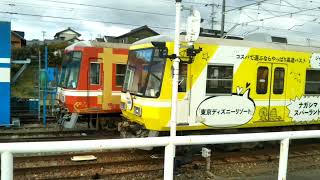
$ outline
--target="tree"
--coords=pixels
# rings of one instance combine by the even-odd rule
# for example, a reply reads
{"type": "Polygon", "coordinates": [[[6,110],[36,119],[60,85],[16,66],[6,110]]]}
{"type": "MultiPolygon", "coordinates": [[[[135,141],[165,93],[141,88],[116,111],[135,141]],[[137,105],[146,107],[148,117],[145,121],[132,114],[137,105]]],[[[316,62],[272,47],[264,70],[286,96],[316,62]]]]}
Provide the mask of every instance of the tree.
{"type": "MultiPolygon", "coordinates": [[[[35,44],[33,45],[20,48],[13,48],[12,51],[12,60],[24,60],[28,58],[31,59],[31,63],[38,63],[38,57],[39,53],[39,49],[41,53],[41,58],[43,62],[44,60],[44,45],[35,44]]],[[[64,49],[68,46],[68,42],[61,42],[59,43],[54,43],[47,45],[48,47],[48,65],[51,66],[60,66],[62,62],[64,49]]]]}

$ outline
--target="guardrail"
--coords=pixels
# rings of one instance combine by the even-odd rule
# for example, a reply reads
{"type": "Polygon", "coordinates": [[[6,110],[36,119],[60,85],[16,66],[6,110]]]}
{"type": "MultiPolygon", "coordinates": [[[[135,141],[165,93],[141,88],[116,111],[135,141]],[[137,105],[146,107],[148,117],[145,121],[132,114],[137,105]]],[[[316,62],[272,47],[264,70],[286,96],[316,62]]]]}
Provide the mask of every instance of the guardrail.
{"type": "Polygon", "coordinates": [[[289,139],[297,139],[320,138],[320,130],[310,130],[308,131],[294,131],[278,132],[258,133],[236,134],[214,135],[181,136],[177,136],[173,138],[169,137],[157,137],[141,138],[119,139],[97,140],[60,141],[48,142],[29,142],[7,143],[0,143],[1,161],[1,180],[13,180],[13,154],[26,153],[53,152],[89,151],[96,150],[119,149],[165,146],[164,177],[165,180],[173,180],[173,168],[174,146],[187,145],[216,144],[232,143],[251,142],[274,141],[278,140],[281,141],[280,150],[278,180],[285,180],[286,178],[289,143],[289,139]]]}

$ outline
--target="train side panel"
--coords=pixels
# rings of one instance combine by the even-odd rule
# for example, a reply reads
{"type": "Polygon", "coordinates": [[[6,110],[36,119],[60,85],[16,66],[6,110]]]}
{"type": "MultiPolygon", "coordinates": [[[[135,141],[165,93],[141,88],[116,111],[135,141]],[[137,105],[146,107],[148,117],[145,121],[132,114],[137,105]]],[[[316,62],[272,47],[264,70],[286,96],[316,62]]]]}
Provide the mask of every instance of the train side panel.
{"type": "MultiPolygon", "coordinates": [[[[298,97],[301,98],[304,94],[305,78],[306,70],[310,67],[309,60],[312,54],[301,52],[292,52],[277,50],[237,47],[220,46],[214,56],[208,59],[208,64],[203,69],[202,73],[198,79],[192,86],[191,92],[198,92],[192,93],[190,103],[192,107],[190,112],[192,116],[188,121],[190,125],[198,126],[202,124],[212,128],[249,127],[283,126],[296,124],[289,115],[290,110],[287,106],[298,97]]],[[[196,65],[196,62],[190,66],[196,65]]]]}
{"type": "Polygon", "coordinates": [[[79,70],[78,76],[74,77],[78,80],[76,88],[65,87],[61,87],[58,93],[60,97],[59,99],[63,102],[65,107],[67,108],[69,112],[73,112],[82,113],[82,114],[96,112],[100,110],[102,106],[97,103],[97,96],[102,94],[101,88],[103,87],[99,83],[96,85],[90,85],[89,73],[90,71],[90,61],[98,59],[98,54],[103,52],[103,48],[81,47],[74,47],[73,52],[81,52],[81,57],[79,70]]]}
{"type": "MultiPolygon", "coordinates": [[[[202,47],[202,52],[197,55],[193,63],[180,65],[180,83],[178,97],[178,109],[177,130],[193,130],[215,128],[237,128],[283,126],[303,124],[318,124],[320,115],[319,95],[320,91],[320,68],[319,64],[320,58],[319,54],[310,52],[300,52],[275,49],[205,44],[196,44],[195,48],[202,47]]],[[[126,109],[122,111],[124,116],[131,121],[141,124],[150,130],[161,131],[168,131],[170,126],[172,73],[172,62],[167,59],[159,98],[152,98],[133,96],[132,100],[133,106],[140,108],[142,112],[141,117],[134,114],[134,107],[130,110],[126,109]]],[[[173,43],[167,43],[168,55],[173,53],[173,43]]],[[[122,93],[121,100],[123,104],[127,103],[127,94],[122,93]]]]}
{"type": "Polygon", "coordinates": [[[120,113],[121,111],[119,106],[120,98],[120,91],[122,88],[123,79],[125,70],[125,66],[127,59],[128,50],[123,48],[111,48],[89,47],[80,47],[76,46],[69,52],[81,52],[81,59],[78,76],[78,82],[76,88],[59,87],[58,94],[59,100],[68,111],[72,113],[88,114],[95,113],[120,113]]]}

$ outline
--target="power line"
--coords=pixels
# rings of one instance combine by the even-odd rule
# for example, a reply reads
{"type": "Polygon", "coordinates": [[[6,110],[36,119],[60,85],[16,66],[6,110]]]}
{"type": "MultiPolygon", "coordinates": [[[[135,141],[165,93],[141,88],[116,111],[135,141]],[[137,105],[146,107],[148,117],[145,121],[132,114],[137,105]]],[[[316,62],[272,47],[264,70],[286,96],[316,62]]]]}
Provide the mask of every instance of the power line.
{"type": "MultiPolygon", "coordinates": [[[[248,6],[251,6],[257,3],[262,3],[262,1],[265,5],[267,2],[265,2],[267,0],[261,1],[254,3],[242,6],[231,6],[229,5],[225,7],[229,7],[232,8],[226,11],[228,11],[246,9],[246,10],[259,11],[267,12],[271,14],[272,13],[292,13],[288,11],[281,11],[266,9],[267,8],[256,9],[248,8],[248,6]]],[[[21,4],[16,4],[8,3],[3,5],[16,6],[18,6],[37,7],[33,5],[29,5],[24,3],[23,5],[21,4]]],[[[132,11],[138,13],[150,13],[148,12],[142,11],[144,12],[127,9],[121,9],[121,11],[127,11],[131,12],[132,11]]],[[[92,6],[102,8],[104,8],[100,6],[85,4],[87,5],[83,4],[71,3],[74,4],[75,4],[83,6],[87,6],[91,7],[92,6]]],[[[152,13],[150,14],[157,15],[166,15],[172,17],[175,15],[169,15],[162,13],[152,13]]],[[[309,14],[304,14],[298,13],[301,15],[315,17],[317,16],[309,14]]],[[[204,5],[204,3],[200,3],[188,2],[186,3],[199,4],[204,5]]],[[[67,3],[53,0],[48,0],[49,2],[52,1],[62,3],[67,3]]],[[[115,10],[120,10],[117,8],[112,8],[115,10]]],[[[74,8],[70,8],[69,10],[74,10],[74,8]]],[[[279,6],[279,4],[272,4],[275,5],[279,6]]],[[[162,0],[162,1],[169,2],[169,1],[162,0]]],[[[66,10],[64,9],[60,9],[59,7],[59,10],[66,10]]],[[[318,11],[318,9],[313,10],[316,11],[318,11]]],[[[70,3],[66,2],[69,4],[72,4],[70,3]]],[[[42,0],[37,0],[40,1],[42,0]]],[[[205,5],[207,5],[206,3],[205,5]]],[[[57,7],[56,9],[58,9],[57,7]]]]}
{"type": "MultiPolygon", "coordinates": [[[[81,21],[98,22],[106,24],[112,24],[130,26],[143,26],[141,25],[129,23],[116,22],[108,21],[97,20],[89,19],[76,18],[70,17],[63,17],[55,16],[43,15],[24,13],[12,12],[0,11],[1,14],[19,15],[21,16],[40,17],[51,18],[55,19],[70,20],[81,21]]],[[[289,15],[287,14],[283,15],[275,16],[257,20],[252,20],[254,21],[239,23],[231,22],[227,22],[225,23],[232,24],[246,25],[250,23],[257,22],[274,18],[289,15]]],[[[170,27],[154,26],[150,26],[148,27],[159,29],[173,30],[175,29],[170,27]]],[[[275,29],[283,30],[287,30],[289,29],[276,28],[275,29]]],[[[311,21],[307,21],[305,22],[316,23],[312,21],[311,21]]],[[[219,22],[221,21],[217,21],[215,22],[219,22]]],[[[205,20],[210,20],[208,19],[207,19],[205,20]]],[[[320,24],[318,23],[317,23],[315,24],[320,24]]],[[[258,26],[256,27],[261,27],[259,26],[258,26]]],[[[314,8],[310,9],[311,10],[314,8]]],[[[253,24],[252,26],[254,26],[253,24]]],[[[271,28],[270,26],[269,28],[271,28]]]]}
{"type": "MultiPolygon", "coordinates": [[[[33,4],[23,3],[19,2],[19,6],[17,3],[7,2],[0,2],[0,4],[5,5],[12,7],[21,6],[29,7],[33,8],[38,7],[42,8],[46,8],[49,6],[42,6],[39,4],[33,4]]],[[[50,9],[55,9],[59,10],[70,11],[74,10],[74,8],[69,8],[58,6],[54,7],[50,7],[50,9]]]]}
{"type": "MultiPolygon", "coordinates": [[[[67,2],[63,2],[54,0],[45,0],[45,2],[49,2],[61,4],[65,4],[72,5],[81,6],[97,8],[104,9],[108,9],[122,11],[138,13],[141,13],[155,15],[170,16],[172,17],[176,15],[170,14],[160,13],[154,12],[142,11],[138,10],[126,9],[122,8],[118,8],[106,6],[96,5],[80,3],[67,2]]],[[[39,1],[44,1],[42,0],[36,0],[39,1]]]]}
{"type": "MultiPolygon", "coordinates": [[[[13,6],[11,7],[16,6],[20,6],[33,7],[37,7],[37,6],[25,4],[19,4],[5,3],[1,3],[0,1],[0,5],[1,4],[9,6],[13,6]]],[[[71,8],[69,9],[67,10],[69,11],[78,10],[80,9],[71,8]]],[[[66,10],[64,7],[64,9],[56,8],[51,8],[51,9],[66,10]]],[[[174,17],[171,15],[166,15],[169,17],[174,17]]],[[[87,10],[85,11],[93,11],[91,10],[85,9],[87,10]]],[[[183,16],[181,17],[187,18],[187,16],[183,16]]],[[[148,13],[149,12],[144,12],[144,14],[148,13]]],[[[38,7],[42,7],[44,6],[40,6],[38,7]]],[[[162,14],[158,14],[156,15],[160,15],[162,14]]],[[[95,11],[94,11],[95,13],[97,12],[95,11]]],[[[138,11],[137,13],[139,13],[138,11]]],[[[153,15],[155,15],[154,13],[153,15]]]]}
{"type": "MultiPolygon", "coordinates": [[[[71,18],[52,16],[45,16],[33,14],[18,13],[6,12],[0,11],[0,13],[6,14],[10,14],[23,16],[42,17],[46,17],[58,19],[73,20],[85,21],[98,22],[109,24],[114,24],[121,25],[132,26],[136,27],[137,26],[141,26],[141,25],[125,23],[111,22],[102,21],[98,20],[88,20],[77,18],[71,18]]],[[[262,29],[270,29],[275,30],[290,31],[296,33],[300,33],[313,35],[320,36],[320,34],[317,34],[308,32],[292,30],[285,29],[272,27],[263,26],[251,25],[237,23],[231,22],[226,22],[226,24],[239,25],[255,27],[258,27],[262,29]]],[[[174,28],[157,26],[149,26],[149,27],[157,29],[174,30],[174,28]]],[[[221,21],[216,21],[219,22],[221,21]]]]}
{"type": "MultiPolygon", "coordinates": [[[[62,19],[67,20],[84,21],[97,22],[107,24],[113,24],[129,26],[144,26],[142,25],[127,23],[118,22],[106,21],[99,20],[85,19],[69,17],[63,17],[47,15],[32,14],[26,13],[12,12],[4,11],[0,11],[0,13],[5,14],[16,15],[25,16],[38,17],[45,18],[62,19]]],[[[174,28],[167,27],[155,26],[148,26],[150,27],[158,29],[163,29],[174,30],[174,28]]]]}
{"type": "MultiPolygon", "coordinates": [[[[106,24],[114,24],[128,26],[135,26],[133,27],[139,26],[143,26],[138,24],[126,23],[119,22],[105,21],[99,20],[85,19],[69,17],[62,17],[56,16],[42,15],[27,13],[21,13],[5,11],[0,11],[0,13],[5,14],[15,15],[24,16],[39,17],[43,17],[57,19],[70,20],[79,21],[83,21],[98,22],[106,24]]],[[[262,21],[283,16],[285,16],[295,14],[300,14],[301,12],[310,11],[316,10],[317,8],[308,9],[304,8],[304,10],[300,11],[293,12],[289,12],[281,15],[274,16],[266,18],[243,23],[242,24],[230,22],[225,22],[229,24],[233,24],[246,25],[244,24],[255,22],[262,21]]],[[[279,30],[284,30],[289,31],[287,29],[278,28],[261,26],[251,25],[247,25],[261,28],[266,29],[266,28],[270,29],[279,30]]],[[[174,28],[158,26],[149,26],[149,27],[157,29],[173,30],[174,28]]],[[[311,34],[313,33],[300,31],[289,30],[290,31],[293,32],[309,34],[311,34]]],[[[315,23],[317,22],[315,22],[307,21],[305,22],[315,23]]],[[[313,34],[318,36],[320,35],[318,34],[313,34]]],[[[65,3],[63,2],[62,2],[60,3],[65,3]]],[[[247,8],[245,9],[250,9],[248,8],[247,8]]]]}

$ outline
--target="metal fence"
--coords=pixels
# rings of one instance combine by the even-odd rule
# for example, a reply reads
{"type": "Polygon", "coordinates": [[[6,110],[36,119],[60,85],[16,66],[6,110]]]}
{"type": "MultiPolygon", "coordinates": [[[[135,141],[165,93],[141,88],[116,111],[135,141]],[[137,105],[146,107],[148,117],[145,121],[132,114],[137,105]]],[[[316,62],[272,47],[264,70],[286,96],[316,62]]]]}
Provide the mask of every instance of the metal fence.
{"type": "Polygon", "coordinates": [[[165,180],[173,180],[173,161],[171,161],[174,157],[174,146],[187,145],[216,144],[235,143],[252,142],[275,141],[281,141],[280,148],[279,168],[278,175],[278,180],[285,180],[286,178],[289,143],[289,139],[297,139],[320,138],[320,130],[310,130],[308,131],[294,131],[278,132],[258,133],[236,134],[214,135],[181,136],[171,137],[159,137],[141,138],[119,139],[95,140],[62,141],[48,142],[29,142],[7,143],[0,143],[1,161],[1,180],[13,180],[13,154],[26,153],[53,152],[64,152],[87,151],[97,150],[118,149],[138,148],[149,147],[156,147],[165,146],[164,177],[165,180]]]}

